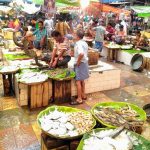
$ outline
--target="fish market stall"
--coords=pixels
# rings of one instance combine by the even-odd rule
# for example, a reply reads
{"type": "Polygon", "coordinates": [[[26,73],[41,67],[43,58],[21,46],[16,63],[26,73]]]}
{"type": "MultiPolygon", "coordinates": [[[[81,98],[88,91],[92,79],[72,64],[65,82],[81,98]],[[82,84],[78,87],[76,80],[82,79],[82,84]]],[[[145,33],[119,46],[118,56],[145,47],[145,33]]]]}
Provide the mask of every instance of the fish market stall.
{"type": "Polygon", "coordinates": [[[101,103],[97,104],[93,107],[91,111],[95,119],[99,122],[105,126],[112,128],[121,127],[119,126],[124,126],[128,129],[134,131],[138,133],[141,133],[143,124],[146,120],[146,115],[145,111],[140,108],[137,106],[129,103],[119,102],[110,102],[106,103],[101,103]]]}
{"type": "Polygon", "coordinates": [[[9,96],[14,95],[14,90],[15,92],[14,86],[15,88],[14,84],[15,74],[19,69],[18,67],[14,66],[4,66],[0,67],[0,74],[2,74],[3,85],[4,95],[5,96],[9,96]]]}
{"type": "Polygon", "coordinates": [[[98,128],[93,130],[89,133],[86,133],[83,137],[77,149],[78,150],[92,150],[90,149],[99,150],[120,150],[148,150],[150,146],[150,141],[147,140],[138,134],[135,133],[131,131],[125,129],[121,127],[121,128],[114,129],[106,128],[98,128]]]}
{"type": "Polygon", "coordinates": [[[118,59],[118,51],[120,50],[120,46],[117,44],[111,43],[107,45],[105,45],[105,46],[107,50],[108,54],[107,52],[107,60],[110,61],[117,61],[118,59]]]}
{"type": "Polygon", "coordinates": [[[72,78],[73,80],[75,76],[75,72],[71,70],[67,69],[59,69],[58,67],[58,69],[46,71],[44,72],[50,77],[48,78],[52,79],[52,101],[54,101],[56,105],[57,104],[61,104],[66,102],[70,102],[71,100],[71,84],[72,78]]]}
{"type": "MultiPolygon", "coordinates": [[[[68,69],[66,70],[62,69],[48,70],[40,70],[31,74],[34,78],[39,72],[43,74],[48,73],[48,79],[41,82],[43,83],[40,83],[45,85],[43,85],[38,87],[40,84],[36,84],[36,81],[32,80],[31,81],[37,86],[36,91],[32,89],[33,93],[40,93],[37,91],[46,91],[44,92],[45,94],[47,91],[46,102],[43,106],[43,98],[41,100],[40,104],[36,103],[39,102],[38,98],[32,97],[34,99],[35,99],[33,108],[38,107],[40,107],[48,105],[49,100],[53,101],[55,98],[55,103],[60,104],[60,103],[69,102],[72,96],[76,96],[77,92],[75,81],[74,79],[75,75],[72,70],[73,70],[74,66],[74,58],[72,58],[70,62],[68,64],[68,69]],[[39,90],[40,88],[41,87],[42,90],[39,90]],[[55,75],[58,74],[58,76],[55,75]]],[[[120,86],[120,73],[121,73],[120,69],[106,63],[102,62],[97,59],[96,59],[94,62],[92,57],[89,61],[93,64],[93,63],[97,65],[90,65],[89,68],[90,73],[90,77],[89,79],[85,81],[87,86],[86,87],[86,93],[91,93],[106,90],[108,90],[121,87],[120,86]]],[[[17,48],[16,51],[11,52],[7,49],[2,49],[3,58],[5,66],[6,65],[10,65],[19,67],[21,70],[25,69],[29,69],[31,70],[35,68],[39,68],[35,64],[34,60],[32,59],[23,52],[17,48]]],[[[17,99],[18,102],[20,106],[28,105],[31,106],[31,98],[32,93],[30,88],[28,88],[34,85],[30,83],[28,83],[20,82],[16,75],[15,80],[15,91],[17,99]]],[[[91,52],[90,56],[96,56],[96,58],[98,58],[98,53],[92,52],[91,52]]],[[[38,61],[42,64],[46,67],[46,63],[42,61],[38,61]]],[[[26,73],[25,78],[25,79],[29,78],[26,73]]]]}
{"type": "Polygon", "coordinates": [[[48,108],[40,113],[37,118],[38,124],[40,127],[42,131],[42,135],[41,140],[42,138],[41,144],[42,150],[47,150],[48,148],[50,149],[63,148],[64,146],[65,150],[66,150],[70,148],[71,150],[75,150],[79,143],[79,141],[83,135],[85,133],[91,131],[91,129],[93,129],[96,124],[96,122],[95,120],[90,113],[90,112],[83,110],[70,107],[60,106],[52,106],[48,108]]]}
{"type": "Polygon", "coordinates": [[[114,148],[117,150],[139,150],[137,149],[144,150],[148,150],[150,145],[150,141],[147,140],[141,136],[139,132],[137,133],[136,126],[138,125],[142,126],[146,119],[146,114],[142,109],[135,105],[129,103],[117,102],[110,102],[106,103],[98,103],[92,108],[90,112],[74,108],[62,106],[53,106],[49,107],[41,112],[39,114],[37,118],[38,124],[42,130],[41,139],[42,150],[62,148],[73,150],[92,150],[90,149],[99,150],[106,150],[104,149],[114,150],[114,148]],[[94,119],[94,117],[97,121],[97,124],[94,119]]]}

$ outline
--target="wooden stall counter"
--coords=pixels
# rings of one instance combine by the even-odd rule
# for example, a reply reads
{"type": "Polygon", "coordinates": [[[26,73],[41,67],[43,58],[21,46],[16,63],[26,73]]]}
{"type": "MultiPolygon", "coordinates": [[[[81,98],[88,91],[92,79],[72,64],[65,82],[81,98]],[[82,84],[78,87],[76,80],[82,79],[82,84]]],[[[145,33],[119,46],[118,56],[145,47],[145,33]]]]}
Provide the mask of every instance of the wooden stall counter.
{"type": "Polygon", "coordinates": [[[41,107],[46,106],[49,104],[49,101],[52,96],[52,85],[51,80],[49,80],[39,83],[34,83],[30,84],[22,83],[16,81],[16,93],[17,93],[16,95],[18,102],[20,106],[28,105],[31,108],[29,109],[37,108],[41,107]]]}
{"type": "Polygon", "coordinates": [[[108,50],[107,59],[109,61],[118,61],[118,51],[120,50],[120,46],[114,45],[110,46],[108,45],[104,45],[107,49],[108,50]]]}
{"type": "Polygon", "coordinates": [[[0,74],[2,74],[3,87],[4,95],[5,96],[10,96],[15,95],[15,91],[14,93],[15,89],[14,83],[15,73],[20,69],[18,68],[14,68],[16,67],[12,68],[11,66],[5,66],[0,70],[0,74]]]}

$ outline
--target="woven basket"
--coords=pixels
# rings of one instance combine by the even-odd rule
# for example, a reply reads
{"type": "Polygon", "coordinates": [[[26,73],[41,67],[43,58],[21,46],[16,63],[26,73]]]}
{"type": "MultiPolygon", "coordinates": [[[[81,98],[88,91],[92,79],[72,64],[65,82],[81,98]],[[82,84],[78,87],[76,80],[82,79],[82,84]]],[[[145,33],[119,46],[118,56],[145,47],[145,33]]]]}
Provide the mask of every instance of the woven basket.
{"type": "Polygon", "coordinates": [[[88,60],[89,58],[88,63],[90,65],[97,65],[98,64],[99,54],[98,52],[93,50],[89,50],[88,53],[88,60]]]}

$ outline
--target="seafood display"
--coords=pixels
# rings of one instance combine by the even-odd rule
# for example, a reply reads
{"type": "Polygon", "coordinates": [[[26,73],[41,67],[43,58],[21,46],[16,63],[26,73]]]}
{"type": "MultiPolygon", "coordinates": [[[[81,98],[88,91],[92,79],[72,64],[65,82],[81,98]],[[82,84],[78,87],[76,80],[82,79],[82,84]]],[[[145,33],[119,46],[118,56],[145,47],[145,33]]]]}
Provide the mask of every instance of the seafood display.
{"type": "Polygon", "coordinates": [[[68,69],[63,69],[57,68],[59,69],[49,70],[45,72],[49,77],[50,78],[55,79],[62,80],[70,78],[74,78],[75,76],[75,72],[68,69]]]}
{"type": "Polygon", "coordinates": [[[78,133],[85,133],[91,129],[93,122],[91,114],[86,114],[85,116],[85,113],[81,112],[73,112],[75,113],[71,113],[69,116],[69,119],[72,124],[74,125],[77,130],[78,133]]]}
{"type": "Polygon", "coordinates": [[[62,138],[76,137],[84,134],[84,133],[88,132],[94,127],[96,123],[91,114],[87,112],[85,113],[84,111],[68,107],[60,106],[57,107],[53,106],[44,111],[43,113],[38,116],[38,121],[39,125],[43,131],[52,136],[62,138]],[[52,112],[51,109],[54,109],[52,112]],[[68,110],[72,109],[71,110],[71,111],[68,110]],[[46,110],[46,115],[45,113],[46,110]]]}
{"type": "Polygon", "coordinates": [[[134,46],[131,44],[127,44],[129,45],[123,45],[122,44],[121,49],[130,49],[134,46]]]}
{"type": "Polygon", "coordinates": [[[120,45],[113,43],[115,42],[110,42],[107,46],[108,48],[112,48],[115,49],[116,47],[116,49],[120,48],[120,45]]]}
{"type": "Polygon", "coordinates": [[[127,129],[131,129],[133,127],[139,126],[139,127],[143,125],[145,120],[146,120],[146,116],[144,110],[143,110],[139,108],[140,114],[138,111],[138,107],[135,106],[136,109],[133,108],[131,104],[123,103],[119,103],[118,101],[118,105],[119,106],[119,104],[123,104],[124,105],[119,107],[115,107],[114,108],[112,104],[111,106],[111,103],[113,104],[116,102],[111,102],[110,104],[107,105],[98,105],[94,107],[93,112],[93,113],[97,120],[98,120],[103,124],[110,127],[117,127],[125,125],[127,129]],[[141,115],[142,113],[144,117],[141,117],[141,115]]]}
{"type": "Polygon", "coordinates": [[[19,68],[15,66],[4,66],[0,68],[0,72],[3,73],[11,72],[15,72],[19,70],[19,68]]]}
{"type": "Polygon", "coordinates": [[[150,145],[150,142],[145,139],[139,135],[127,130],[123,128],[125,127],[119,127],[121,128],[111,129],[106,129],[108,128],[102,129],[103,128],[95,129],[92,132],[85,134],[78,147],[77,150],[148,150],[150,145]]]}
{"type": "Polygon", "coordinates": [[[19,82],[26,83],[26,84],[37,83],[43,82],[47,80],[48,79],[48,75],[46,74],[44,74],[35,70],[25,69],[26,70],[22,71],[22,73],[16,75],[16,77],[17,77],[19,82]]]}

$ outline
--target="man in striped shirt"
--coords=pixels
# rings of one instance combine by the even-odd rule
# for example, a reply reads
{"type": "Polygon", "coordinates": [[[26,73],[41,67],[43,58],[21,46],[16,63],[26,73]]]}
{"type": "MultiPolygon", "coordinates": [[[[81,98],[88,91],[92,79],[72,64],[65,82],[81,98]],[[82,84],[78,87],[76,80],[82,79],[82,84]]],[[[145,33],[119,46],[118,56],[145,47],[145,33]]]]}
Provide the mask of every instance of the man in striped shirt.
{"type": "Polygon", "coordinates": [[[65,66],[70,60],[71,58],[69,54],[70,46],[69,41],[66,37],[62,36],[60,32],[56,31],[53,31],[51,35],[51,36],[55,39],[54,46],[53,50],[52,55],[49,66],[53,68],[61,66],[65,66]]]}

